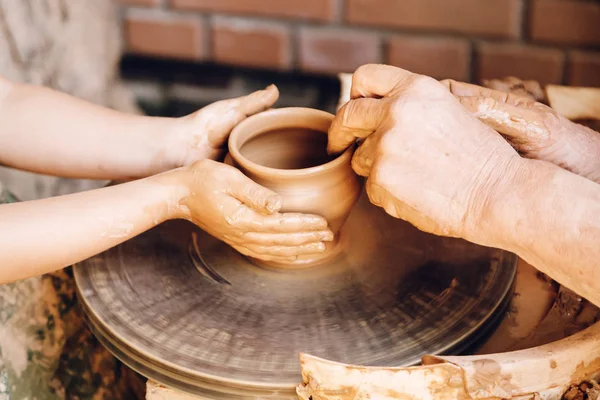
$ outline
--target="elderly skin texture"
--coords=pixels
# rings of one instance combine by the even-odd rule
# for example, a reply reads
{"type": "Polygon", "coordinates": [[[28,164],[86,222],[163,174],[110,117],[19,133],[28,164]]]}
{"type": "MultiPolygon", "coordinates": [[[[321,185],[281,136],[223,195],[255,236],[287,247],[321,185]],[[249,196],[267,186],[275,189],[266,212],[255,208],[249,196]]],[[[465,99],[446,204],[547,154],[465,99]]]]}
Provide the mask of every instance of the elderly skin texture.
{"type": "MultiPolygon", "coordinates": [[[[585,126],[572,122],[553,109],[539,102],[521,96],[484,88],[470,84],[448,80],[442,82],[455,95],[462,105],[480,120],[503,135],[519,153],[528,158],[547,161],[594,181],[600,183],[600,134],[585,126]]],[[[600,110],[597,116],[600,120],[600,110]]]]}
{"type": "Polygon", "coordinates": [[[462,238],[478,244],[512,251],[563,285],[573,290],[595,304],[600,304],[600,247],[596,245],[600,239],[600,185],[547,162],[522,158],[500,134],[479,120],[442,84],[432,79],[389,66],[368,65],[358,69],[353,78],[350,101],[340,109],[329,131],[329,150],[339,152],[355,141],[357,137],[365,139],[352,158],[355,172],[368,177],[366,188],[372,202],[382,207],[392,216],[404,219],[425,232],[462,238]],[[547,232],[546,236],[540,238],[540,232],[547,232]]]}

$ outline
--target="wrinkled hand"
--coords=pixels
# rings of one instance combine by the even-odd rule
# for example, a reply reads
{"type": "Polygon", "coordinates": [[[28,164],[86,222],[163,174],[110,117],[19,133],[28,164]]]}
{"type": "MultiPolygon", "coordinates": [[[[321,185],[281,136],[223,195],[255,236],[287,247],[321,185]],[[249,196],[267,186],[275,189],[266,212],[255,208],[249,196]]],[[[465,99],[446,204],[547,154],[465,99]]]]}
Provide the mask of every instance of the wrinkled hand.
{"type": "Polygon", "coordinates": [[[442,82],[474,116],[503,135],[519,153],[528,158],[537,159],[549,162],[589,179],[600,182],[600,134],[582,125],[576,124],[561,116],[548,106],[531,99],[470,84],[447,80],[442,82]]]}
{"type": "Polygon", "coordinates": [[[382,207],[391,215],[405,220],[424,231],[440,235],[467,238],[477,234],[478,222],[485,210],[487,203],[491,202],[515,174],[521,158],[499,134],[472,116],[445,87],[435,80],[394,67],[381,65],[367,65],[358,69],[353,76],[351,99],[338,113],[329,131],[329,151],[337,154],[359,138],[364,140],[355,153],[352,161],[354,170],[359,174],[368,177],[366,188],[371,202],[382,207]]]}
{"type": "Polygon", "coordinates": [[[275,85],[271,85],[264,90],[260,90],[242,97],[215,102],[187,116],[180,119],[177,131],[173,136],[175,151],[176,165],[181,166],[189,165],[196,161],[207,159],[217,160],[224,152],[228,138],[233,128],[247,117],[268,109],[278,100],[279,92],[275,85]]]}
{"type": "Polygon", "coordinates": [[[324,242],[333,240],[333,233],[329,230],[326,220],[319,216],[294,213],[279,213],[282,203],[281,197],[272,191],[257,184],[233,167],[210,160],[205,160],[176,171],[181,181],[188,187],[189,193],[181,202],[185,217],[213,236],[227,243],[244,255],[266,260],[285,261],[294,261],[298,255],[319,253],[325,250],[324,242]]]}
{"type": "MultiPolygon", "coordinates": [[[[483,86],[490,89],[529,98],[541,103],[547,104],[547,99],[545,91],[539,82],[531,80],[522,80],[515,77],[508,77],[501,79],[482,80],[483,86]]],[[[441,83],[449,82],[447,80],[441,83]]]]}

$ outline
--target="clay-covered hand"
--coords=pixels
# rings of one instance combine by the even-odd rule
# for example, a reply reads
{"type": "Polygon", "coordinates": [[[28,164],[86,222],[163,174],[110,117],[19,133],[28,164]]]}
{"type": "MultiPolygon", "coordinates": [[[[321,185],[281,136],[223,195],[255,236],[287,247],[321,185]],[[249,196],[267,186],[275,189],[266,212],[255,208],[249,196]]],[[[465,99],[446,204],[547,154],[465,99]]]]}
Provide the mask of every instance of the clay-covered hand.
{"type": "Polygon", "coordinates": [[[405,220],[424,231],[441,235],[466,238],[479,234],[478,220],[485,211],[486,205],[505,186],[520,167],[520,158],[516,151],[496,132],[472,116],[443,85],[433,79],[390,66],[380,65],[365,65],[354,73],[350,100],[337,114],[329,131],[329,152],[340,152],[358,138],[364,139],[353,156],[353,168],[359,174],[368,177],[366,188],[371,202],[382,207],[391,215],[405,220]]]}
{"type": "Polygon", "coordinates": [[[592,180],[600,183],[600,134],[587,127],[573,122],[563,117],[551,108],[534,100],[513,94],[485,88],[475,85],[450,80],[441,81],[474,116],[503,135],[519,153],[528,158],[537,159],[549,162],[592,180]]]}
{"type": "Polygon", "coordinates": [[[294,213],[279,213],[282,203],[281,197],[272,191],[255,183],[234,167],[211,160],[204,160],[172,172],[178,182],[183,183],[188,189],[188,194],[180,201],[183,217],[191,221],[213,236],[227,243],[243,254],[263,260],[294,261],[298,255],[319,253],[325,250],[324,242],[333,240],[333,233],[329,230],[327,221],[320,216],[294,213]]]}
{"type": "Polygon", "coordinates": [[[171,137],[172,148],[175,165],[184,166],[203,159],[217,159],[223,154],[229,135],[234,127],[249,116],[268,109],[277,101],[279,94],[277,86],[271,85],[264,89],[242,97],[215,102],[191,114],[180,119],[176,130],[171,137]]]}

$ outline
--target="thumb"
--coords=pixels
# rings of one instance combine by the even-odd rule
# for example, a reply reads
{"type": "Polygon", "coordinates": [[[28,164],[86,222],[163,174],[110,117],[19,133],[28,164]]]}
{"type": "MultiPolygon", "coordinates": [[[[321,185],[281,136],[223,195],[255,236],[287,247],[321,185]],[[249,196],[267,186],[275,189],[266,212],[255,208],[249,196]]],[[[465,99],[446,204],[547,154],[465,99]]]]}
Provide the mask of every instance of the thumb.
{"type": "Polygon", "coordinates": [[[247,206],[260,213],[265,214],[273,214],[279,211],[282,206],[282,200],[281,196],[271,190],[260,185],[254,182],[240,172],[239,176],[235,179],[231,180],[229,184],[229,194],[247,206]]]}
{"type": "Polygon", "coordinates": [[[520,107],[510,104],[502,102],[490,97],[458,97],[458,99],[463,106],[482,122],[489,126],[501,134],[513,139],[526,139],[537,136],[538,137],[547,135],[548,131],[543,121],[543,116],[539,109],[532,108],[520,107]]]}
{"type": "Polygon", "coordinates": [[[410,72],[394,66],[377,64],[368,64],[360,67],[356,70],[352,77],[351,96],[352,99],[363,98],[380,98],[386,96],[389,92],[395,88],[397,84],[404,80],[410,79],[417,76],[410,72]]]}
{"type": "Polygon", "coordinates": [[[386,104],[384,99],[360,98],[348,102],[340,109],[332,122],[328,132],[328,152],[334,154],[342,152],[357,139],[367,137],[376,131],[379,126],[384,116],[386,104]]]}
{"type": "Polygon", "coordinates": [[[275,85],[269,85],[266,89],[256,91],[248,95],[237,98],[221,101],[211,105],[214,109],[216,114],[213,129],[209,129],[209,141],[212,145],[221,146],[227,139],[233,128],[247,117],[266,110],[270,108],[277,100],[279,96],[279,91],[275,85]]]}
{"type": "Polygon", "coordinates": [[[279,91],[275,85],[271,84],[266,89],[257,91],[245,96],[236,99],[238,114],[239,112],[238,118],[242,119],[268,109],[276,102],[279,97],[279,91]]]}

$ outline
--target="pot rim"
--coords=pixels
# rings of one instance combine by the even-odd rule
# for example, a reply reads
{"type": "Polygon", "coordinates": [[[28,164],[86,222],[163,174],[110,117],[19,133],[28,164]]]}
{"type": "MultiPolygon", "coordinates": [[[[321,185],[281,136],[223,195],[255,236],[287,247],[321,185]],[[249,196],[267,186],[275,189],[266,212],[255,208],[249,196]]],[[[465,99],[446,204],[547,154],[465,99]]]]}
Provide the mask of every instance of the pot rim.
{"type": "Polygon", "coordinates": [[[267,167],[251,161],[240,153],[240,149],[244,143],[260,134],[278,129],[293,128],[302,128],[302,126],[297,124],[283,125],[278,126],[272,129],[270,128],[253,132],[245,139],[243,143],[239,144],[239,136],[246,132],[247,126],[252,124],[258,119],[264,118],[272,115],[283,114],[292,112],[296,114],[304,114],[313,117],[324,117],[333,121],[334,115],[324,111],[316,109],[301,107],[286,107],[284,108],[270,109],[247,118],[236,126],[231,133],[228,142],[228,150],[234,161],[244,168],[254,173],[258,173],[266,175],[276,175],[282,177],[305,177],[328,172],[341,166],[345,163],[351,160],[355,145],[350,146],[334,159],[326,163],[312,167],[296,169],[282,169],[267,167]]]}

